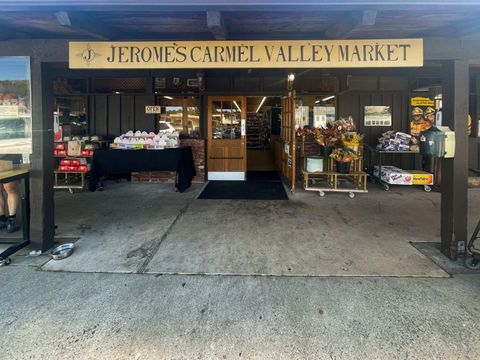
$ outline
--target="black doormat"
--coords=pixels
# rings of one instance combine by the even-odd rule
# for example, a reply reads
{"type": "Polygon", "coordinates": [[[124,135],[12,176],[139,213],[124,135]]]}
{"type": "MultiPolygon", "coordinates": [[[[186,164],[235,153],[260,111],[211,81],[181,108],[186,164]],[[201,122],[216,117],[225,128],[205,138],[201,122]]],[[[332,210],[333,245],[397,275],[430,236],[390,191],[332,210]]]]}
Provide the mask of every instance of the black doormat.
{"type": "Polygon", "coordinates": [[[200,195],[199,199],[233,200],[289,200],[282,182],[280,181],[210,181],[200,195]]]}
{"type": "Polygon", "coordinates": [[[247,181],[281,181],[281,177],[277,171],[248,171],[247,174],[247,181]]]}

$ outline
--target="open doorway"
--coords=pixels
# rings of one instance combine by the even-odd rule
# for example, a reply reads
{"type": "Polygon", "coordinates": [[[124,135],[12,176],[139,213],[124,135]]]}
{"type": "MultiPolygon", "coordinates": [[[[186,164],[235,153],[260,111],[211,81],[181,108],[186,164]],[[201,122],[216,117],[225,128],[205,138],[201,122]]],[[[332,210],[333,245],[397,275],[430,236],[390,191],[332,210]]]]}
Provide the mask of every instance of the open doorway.
{"type": "Polygon", "coordinates": [[[275,148],[274,143],[280,138],[281,118],[281,98],[277,97],[272,97],[259,96],[255,97],[247,97],[246,142],[247,140],[247,172],[269,172],[278,170],[275,164],[275,148]]]}

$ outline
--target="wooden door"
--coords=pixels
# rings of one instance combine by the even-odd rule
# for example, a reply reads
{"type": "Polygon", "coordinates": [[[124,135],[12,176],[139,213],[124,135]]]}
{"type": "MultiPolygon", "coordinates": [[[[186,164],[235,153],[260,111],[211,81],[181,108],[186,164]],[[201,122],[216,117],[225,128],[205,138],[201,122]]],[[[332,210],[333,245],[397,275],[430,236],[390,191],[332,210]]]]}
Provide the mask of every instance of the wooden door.
{"type": "Polygon", "coordinates": [[[242,96],[217,96],[208,98],[208,130],[207,134],[208,138],[208,180],[246,180],[246,140],[245,136],[246,132],[246,97],[242,96]]]}
{"type": "Polygon", "coordinates": [[[295,91],[291,91],[288,96],[282,99],[282,112],[281,135],[281,149],[277,149],[281,152],[277,156],[278,161],[277,165],[280,169],[285,177],[291,181],[291,193],[295,192],[296,174],[296,145],[295,112],[295,91]]]}

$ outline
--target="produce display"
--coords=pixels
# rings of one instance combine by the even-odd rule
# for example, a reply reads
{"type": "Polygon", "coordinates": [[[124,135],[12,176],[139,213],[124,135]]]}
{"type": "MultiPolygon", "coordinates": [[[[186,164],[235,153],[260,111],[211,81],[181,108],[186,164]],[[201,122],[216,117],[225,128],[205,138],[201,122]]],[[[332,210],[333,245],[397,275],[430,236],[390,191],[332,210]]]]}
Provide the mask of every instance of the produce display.
{"type": "Polygon", "coordinates": [[[174,129],[170,124],[164,123],[157,135],[153,132],[139,131],[134,132],[130,131],[115,138],[113,143],[109,146],[114,149],[137,149],[160,150],[167,148],[175,148],[179,147],[179,132],[174,129]]]}
{"type": "Polygon", "coordinates": [[[387,131],[378,139],[379,143],[376,147],[377,150],[386,151],[406,151],[419,152],[419,147],[417,138],[409,134],[403,132],[387,131]]]}

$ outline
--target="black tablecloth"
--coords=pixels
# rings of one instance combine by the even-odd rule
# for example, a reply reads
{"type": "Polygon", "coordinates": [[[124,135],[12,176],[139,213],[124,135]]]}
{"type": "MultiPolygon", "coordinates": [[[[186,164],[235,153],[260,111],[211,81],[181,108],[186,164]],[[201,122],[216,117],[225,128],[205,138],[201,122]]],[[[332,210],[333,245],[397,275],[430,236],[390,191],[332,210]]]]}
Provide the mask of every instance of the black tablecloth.
{"type": "Polygon", "coordinates": [[[126,174],[134,172],[153,171],[176,171],[176,186],[178,191],[182,192],[190,187],[192,179],[196,174],[191,146],[173,149],[157,150],[96,150],[92,160],[89,187],[90,191],[95,191],[98,187],[98,182],[101,177],[110,174],[126,174]]]}

